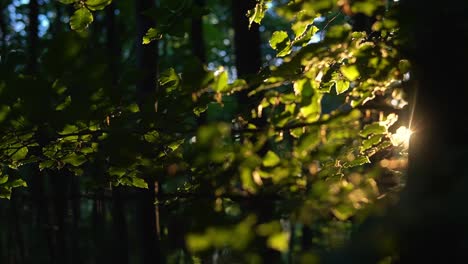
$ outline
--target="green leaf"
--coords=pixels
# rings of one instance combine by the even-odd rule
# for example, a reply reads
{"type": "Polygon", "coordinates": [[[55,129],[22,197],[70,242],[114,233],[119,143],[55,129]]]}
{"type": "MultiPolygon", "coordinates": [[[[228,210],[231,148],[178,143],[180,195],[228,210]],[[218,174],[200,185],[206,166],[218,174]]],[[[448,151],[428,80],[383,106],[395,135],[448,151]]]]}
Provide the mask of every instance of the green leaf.
{"type": "Polygon", "coordinates": [[[92,23],[94,18],[92,14],[88,9],[83,7],[75,11],[71,18],[70,19],[70,25],[72,30],[80,31],[84,30],[92,23]]]}
{"type": "Polygon", "coordinates": [[[27,187],[27,183],[23,180],[21,179],[17,179],[7,183],[8,186],[12,188],[23,187],[27,187]]]}
{"type": "Polygon", "coordinates": [[[344,221],[351,217],[354,214],[355,210],[351,205],[342,204],[331,210],[334,216],[339,219],[339,220],[344,221]]]}
{"type": "Polygon", "coordinates": [[[108,172],[110,176],[114,176],[121,177],[125,175],[126,173],[126,169],[118,167],[110,167],[108,172]]]}
{"type": "Polygon", "coordinates": [[[148,184],[144,180],[140,178],[135,177],[133,178],[132,179],[132,186],[139,188],[142,188],[146,189],[148,188],[148,184]]]}
{"type": "Polygon", "coordinates": [[[267,243],[268,246],[273,249],[277,250],[281,252],[285,252],[288,250],[289,246],[289,233],[283,232],[282,233],[278,233],[274,234],[268,238],[267,243]]]}
{"type": "Polygon", "coordinates": [[[305,117],[308,122],[313,122],[317,121],[320,117],[321,113],[321,102],[323,95],[317,93],[312,96],[312,97],[309,104],[300,108],[300,113],[305,117]]]}
{"type": "Polygon", "coordinates": [[[348,66],[341,66],[340,68],[341,72],[345,77],[351,81],[355,81],[358,77],[359,79],[360,74],[356,66],[357,65],[352,65],[348,66]]]}
{"type": "Polygon", "coordinates": [[[12,158],[14,161],[18,161],[24,159],[28,153],[28,149],[27,147],[23,147],[19,149],[12,155],[11,159],[12,158]]]}
{"type": "Polygon", "coordinates": [[[353,161],[347,162],[343,165],[343,167],[348,168],[350,168],[363,165],[364,164],[370,163],[370,161],[368,157],[366,156],[362,156],[355,158],[353,161]]]}
{"type": "Polygon", "coordinates": [[[7,176],[9,175],[3,175],[5,176],[0,176],[0,185],[6,183],[7,182],[9,177],[7,176]]]}
{"type": "Polygon", "coordinates": [[[71,4],[75,2],[77,2],[80,0],[57,0],[60,2],[64,4],[71,4]]]}
{"type": "Polygon", "coordinates": [[[263,166],[268,167],[273,167],[277,165],[280,161],[280,159],[277,155],[277,154],[271,151],[268,151],[263,160],[263,166]]]}
{"type": "Polygon", "coordinates": [[[77,167],[83,164],[87,161],[86,157],[84,155],[80,155],[75,153],[72,153],[70,154],[61,161],[68,164],[69,164],[73,166],[77,167]]]}
{"type": "Polygon", "coordinates": [[[348,90],[349,86],[350,86],[350,82],[346,80],[336,80],[335,83],[336,92],[337,94],[341,94],[348,90]]]}
{"type": "Polygon", "coordinates": [[[364,127],[362,131],[360,131],[359,135],[363,137],[367,137],[372,134],[383,134],[387,133],[387,128],[381,125],[377,122],[375,123],[369,124],[364,127]]]}
{"type": "Polygon", "coordinates": [[[165,90],[168,92],[170,92],[178,88],[180,84],[181,80],[174,68],[169,68],[160,74],[159,81],[160,86],[165,90]]]}
{"type": "Polygon", "coordinates": [[[275,31],[272,36],[269,42],[270,46],[279,53],[276,56],[281,57],[288,55],[291,51],[291,42],[286,31],[275,31]]]}
{"type": "Polygon", "coordinates": [[[102,10],[103,9],[108,5],[112,3],[112,0],[86,0],[85,4],[89,9],[94,11],[98,10],[102,10]]]}
{"type": "Polygon", "coordinates": [[[213,89],[218,92],[223,92],[227,90],[228,86],[228,75],[227,70],[226,72],[223,67],[219,70],[220,72],[215,78],[214,88],[213,89]]]}
{"type": "Polygon", "coordinates": [[[293,41],[293,45],[300,45],[304,46],[308,44],[311,38],[317,33],[319,29],[311,23],[312,24],[308,24],[304,27],[302,32],[298,31],[294,32],[296,33],[296,36],[294,40],[293,41]]]}
{"type": "Polygon", "coordinates": [[[44,169],[53,167],[55,165],[55,161],[53,160],[46,160],[39,163],[39,169],[42,170],[44,169]]]}
{"type": "Polygon", "coordinates": [[[150,28],[147,32],[143,38],[142,44],[148,44],[152,42],[153,41],[158,40],[162,38],[162,32],[155,28],[150,28]]]}
{"type": "Polygon", "coordinates": [[[264,17],[265,13],[268,9],[267,4],[271,2],[271,0],[257,0],[258,3],[256,5],[254,9],[248,11],[247,14],[247,15],[249,19],[249,28],[251,27],[252,23],[256,22],[254,23],[260,24],[262,20],[264,17]]]}
{"type": "Polygon", "coordinates": [[[374,135],[369,138],[370,139],[363,140],[362,144],[360,149],[361,151],[362,152],[381,142],[382,139],[384,135],[380,134],[381,135],[377,134],[379,135],[374,135]]]}

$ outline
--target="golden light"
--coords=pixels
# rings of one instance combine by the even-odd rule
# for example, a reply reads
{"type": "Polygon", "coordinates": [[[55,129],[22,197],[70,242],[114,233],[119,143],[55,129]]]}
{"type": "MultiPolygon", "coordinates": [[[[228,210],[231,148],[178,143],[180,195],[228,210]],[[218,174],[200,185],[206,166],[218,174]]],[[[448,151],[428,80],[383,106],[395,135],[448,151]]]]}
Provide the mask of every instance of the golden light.
{"type": "Polygon", "coordinates": [[[400,126],[396,131],[396,133],[392,134],[390,138],[392,143],[394,146],[398,146],[403,145],[404,147],[408,147],[410,138],[413,132],[412,130],[404,126],[400,126]]]}

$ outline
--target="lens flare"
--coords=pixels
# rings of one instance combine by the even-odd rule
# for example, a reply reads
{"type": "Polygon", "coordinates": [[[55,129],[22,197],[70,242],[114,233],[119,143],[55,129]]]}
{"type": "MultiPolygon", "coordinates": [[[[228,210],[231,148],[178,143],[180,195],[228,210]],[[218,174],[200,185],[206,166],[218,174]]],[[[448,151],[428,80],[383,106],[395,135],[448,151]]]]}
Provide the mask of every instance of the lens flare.
{"type": "Polygon", "coordinates": [[[409,142],[410,138],[413,133],[414,132],[410,129],[404,126],[400,126],[396,131],[396,133],[392,134],[390,138],[393,145],[396,146],[403,146],[407,148],[409,146],[409,142]]]}

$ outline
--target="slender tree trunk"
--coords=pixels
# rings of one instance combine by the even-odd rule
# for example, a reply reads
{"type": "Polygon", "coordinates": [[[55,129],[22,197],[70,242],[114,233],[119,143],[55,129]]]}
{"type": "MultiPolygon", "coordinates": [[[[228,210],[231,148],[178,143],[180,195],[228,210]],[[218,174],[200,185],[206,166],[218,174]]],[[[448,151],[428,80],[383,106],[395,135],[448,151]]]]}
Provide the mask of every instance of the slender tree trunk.
{"type": "Polygon", "coordinates": [[[261,53],[261,45],[259,29],[259,25],[254,23],[249,30],[249,22],[246,15],[247,11],[255,7],[256,1],[254,0],[232,0],[232,14],[234,33],[235,63],[237,71],[239,77],[243,77],[256,74],[260,69],[262,64],[261,53]]]}
{"type": "Polygon", "coordinates": [[[39,9],[39,5],[37,0],[29,0],[29,12],[28,17],[29,21],[28,30],[28,62],[27,69],[28,73],[33,74],[37,72],[37,66],[38,52],[39,48],[38,46],[39,42],[38,33],[39,20],[38,22],[39,9]]]}
{"type": "Polygon", "coordinates": [[[144,11],[155,7],[155,3],[154,0],[135,0],[136,10],[136,29],[137,27],[136,51],[137,69],[141,77],[137,80],[137,96],[140,106],[144,107],[150,104],[154,104],[156,100],[155,96],[157,84],[156,82],[158,69],[157,66],[157,59],[158,55],[157,42],[155,41],[149,44],[145,45],[142,44],[142,40],[148,29],[155,26],[155,22],[143,14],[144,11]]]}
{"type": "MultiPolygon", "coordinates": [[[[113,238],[112,243],[113,259],[113,263],[120,264],[125,264],[129,262],[127,225],[125,217],[124,206],[124,202],[122,199],[121,194],[123,190],[121,187],[112,187],[112,218],[113,238]]],[[[115,8],[115,3],[113,3],[106,8],[106,20],[107,42],[107,46],[111,76],[112,89],[111,94],[117,97],[118,91],[118,77],[120,73],[121,45],[116,25],[115,8]]]]}
{"type": "Polygon", "coordinates": [[[21,229],[21,225],[20,208],[21,208],[19,200],[18,190],[13,190],[11,197],[9,214],[10,222],[8,226],[11,228],[9,231],[10,236],[9,241],[10,252],[9,253],[9,262],[13,264],[16,263],[25,263],[26,259],[25,258],[25,250],[23,237],[23,233],[21,229]]]}
{"type": "MultiPolygon", "coordinates": [[[[193,17],[192,22],[191,33],[192,51],[195,56],[203,63],[206,63],[205,40],[204,41],[203,26],[203,22],[202,15],[197,13],[195,17],[193,17]]],[[[196,11],[202,11],[205,5],[205,0],[195,0],[196,6],[198,10],[196,11]]]]}
{"type": "Polygon", "coordinates": [[[6,39],[7,35],[7,20],[6,22],[7,16],[5,15],[5,11],[2,6],[0,12],[0,28],[1,38],[0,36],[1,46],[0,55],[2,59],[3,60],[6,55],[7,49],[7,43],[6,39]]]}
{"type": "MultiPolygon", "coordinates": [[[[142,39],[150,27],[154,27],[156,22],[143,15],[144,11],[155,7],[155,2],[151,0],[135,0],[136,9],[137,45],[136,44],[137,67],[140,77],[137,82],[137,96],[139,105],[143,115],[154,113],[157,109],[156,97],[157,91],[157,77],[158,73],[157,60],[158,56],[157,43],[153,42],[148,45],[142,45],[142,39]]],[[[140,237],[142,253],[142,263],[146,264],[155,263],[164,263],[157,234],[159,213],[157,207],[155,207],[156,195],[155,187],[159,185],[149,174],[145,178],[149,188],[147,189],[138,190],[138,207],[137,211],[138,215],[137,219],[138,223],[138,233],[140,237]]]]}
{"type": "Polygon", "coordinates": [[[81,202],[80,195],[79,178],[72,176],[70,183],[70,191],[72,196],[71,203],[72,212],[71,243],[71,248],[70,253],[71,263],[78,264],[82,263],[81,258],[82,256],[80,250],[80,245],[79,240],[80,242],[79,229],[79,224],[81,216],[81,212],[80,208],[81,202]]]}
{"type": "Polygon", "coordinates": [[[100,188],[95,191],[95,196],[93,201],[92,222],[94,238],[95,246],[95,259],[96,263],[105,263],[106,259],[105,228],[105,222],[104,217],[105,213],[105,209],[103,197],[103,190],[104,189],[100,188]]]}
{"type": "Polygon", "coordinates": [[[55,235],[56,243],[55,247],[56,257],[56,263],[67,263],[67,254],[65,222],[65,215],[67,208],[67,190],[68,188],[67,179],[69,175],[64,175],[63,172],[55,171],[50,173],[49,177],[52,190],[52,194],[54,217],[55,218],[54,222],[53,231],[55,235]]]}

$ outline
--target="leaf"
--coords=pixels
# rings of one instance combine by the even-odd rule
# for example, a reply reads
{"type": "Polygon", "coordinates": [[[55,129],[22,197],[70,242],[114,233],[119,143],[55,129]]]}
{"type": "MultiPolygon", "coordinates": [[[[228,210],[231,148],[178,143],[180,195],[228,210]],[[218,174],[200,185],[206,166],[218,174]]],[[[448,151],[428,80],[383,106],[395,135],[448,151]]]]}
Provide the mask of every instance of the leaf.
{"type": "Polygon", "coordinates": [[[311,23],[312,24],[307,24],[302,32],[296,32],[296,36],[294,40],[293,41],[293,45],[300,45],[304,46],[308,44],[312,37],[317,33],[319,29],[311,23]]]}
{"type": "Polygon", "coordinates": [[[354,159],[354,160],[350,162],[346,162],[343,166],[343,167],[348,168],[356,167],[357,166],[362,166],[360,165],[371,163],[368,157],[366,156],[361,156],[354,159]]]}
{"type": "Polygon", "coordinates": [[[249,19],[249,28],[251,27],[252,23],[256,22],[254,23],[260,24],[265,14],[268,9],[268,5],[266,5],[272,1],[270,0],[257,0],[258,3],[256,5],[254,9],[248,11],[247,14],[247,15],[249,19]]]}
{"type": "Polygon", "coordinates": [[[160,86],[165,90],[168,92],[170,92],[174,90],[179,87],[181,80],[174,68],[169,68],[160,74],[159,81],[160,86]]]}
{"type": "Polygon", "coordinates": [[[323,95],[317,93],[313,95],[309,104],[300,108],[300,113],[306,118],[308,122],[313,122],[317,121],[320,117],[321,113],[321,102],[323,95]]]}
{"type": "Polygon", "coordinates": [[[85,3],[88,8],[93,11],[100,10],[104,9],[106,6],[112,3],[112,0],[86,0],[86,2],[85,3]]]}
{"type": "Polygon", "coordinates": [[[215,78],[214,88],[213,89],[218,92],[225,92],[229,88],[228,85],[228,75],[227,70],[226,72],[222,66],[219,70],[220,71],[218,75],[215,78]]]}
{"type": "Polygon", "coordinates": [[[370,124],[369,124],[364,127],[362,131],[360,131],[359,135],[363,137],[367,137],[372,134],[383,134],[387,133],[387,131],[386,127],[382,126],[378,122],[370,124]]]}
{"type": "Polygon", "coordinates": [[[23,147],[19,149],[12,155],[11,159],[12,158],[14,161],[18,161],[24,159],[28,153],[28,149],[27,147],[23,147]]]}
{"type": "Polygon", "coordinates": [[[133,178],[132,179],[132,186],[139,188],[142,188],[146,189],[148,188],[148,184],[144,180],[140,178],[135,177],[133,178]]]}
{"type": "Polygon", "coordinates": [[[180,147],[185,141],[185,139],[179,139],[181,140],[177,140],[168,145],[169,148],[173,151],[174,151],[180,147]]]}
{"type": "Polygon", "coordinates": [[[150,28],[147,32],[143,38],[142,44],[148,44],[152,42],[153,41],[158,40],[162,38],[162,32],[155,28],[150,28]]]}
{"type": "Polygon", "coordinates": [[[6,183],[7,182],[9,177],[7,176],[9,175],[3,175],[5,176],[0,176],[0,185],[6,183]]]}
{"type": "Polygon", "coordinates": [[[279,53],[276,56],[281,57],[288,55],[291,51],[291,42],[286,31],[275,31],[272,36],[269,42],[270,46],[279,53]]]}
{"type": "Polygon", "coordinates": [[[126,169],[118,167],[110,167],[108,172],[110,176],[114,176],[121,177],[125,175],[126,173],[126,169]]]}
{"type": "Polygon", "coordinates": [[[72,30],[80,31],[84,30],[92,23],[94,18],[92,14],[87,8],[83,7],[75,11],[71,18],[70,19],[70,25],[72,30]]]}
{"type": "Polygon", "coordinates": [[[363,140],[360,150],[362,152],[381,142],[382,139],[384,135],[380,135],[382,134],[378,135],[374,135],[369,138],[370,139],[363,140]]]}
{"type": "Polygon", "coordinates": [[[277,154],[271,151],[268,151],[263,160],[263,166],[268,167],[273,167],[277,165],[280,161],[280,159],[277,155],[277,154]]]}
{"type": "Polygon", "coordinates": [[[336,80],[335,83],[336,92],[337,94],[341,94],[348,90],[349,86],[350,86],[350,82],[346,80],[336,80]]]}
{"type": "Polygon", "coordinates": [[[80,0],[57,0],[60,2],[64,4],[71,4],[75,2],[77,2],[80,0]]]}
{"type": "Polygon", "coordinates": [[[339,220],[344,221],[351,217],[354,214],[355,210],[352,206],[348,205],[342,204],[331,210],[334,216],[339,219],[339,220]]]}
{"type": "Polygon", "coordinates": [[[70,154],[61,161],[68,164],[69,164],[73,166],[77,167],[83,164],[87,161],[86,157],[84,155],[80,155],[75,153],[72,153],[70,154]]]}
{"type": "Polygon", "coordinates": [[[283,232],[282,233],[278,233],[274,234],[268,238],[267,243],[268,246],[273,249],[277,250],[281,252],[285,252],[288,250],[289,246],[289,233],[283,232]]]}
{"type": "Polygon", "coordinates": [[[21,179],[17,179],[7,183],[8,186],[12,188],[23,187],[27,187],[27,183],[23,180],[21,179]]]}
{"type": "Polygon", "coordinates": [[[360,74],[356,66],[355,65],[351,65],[349,66],[341,66],[340,69],[341,73],[348,79],[351,81],[355,81],[360,75],[360,74]]]}

